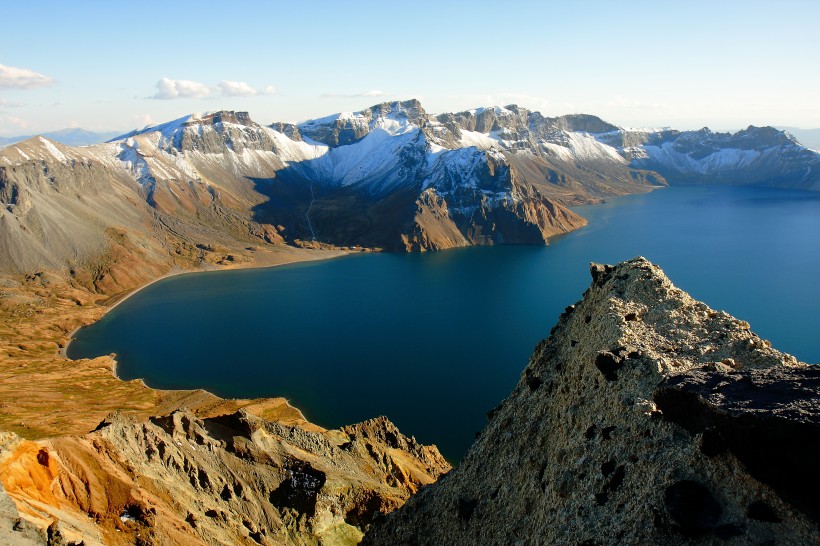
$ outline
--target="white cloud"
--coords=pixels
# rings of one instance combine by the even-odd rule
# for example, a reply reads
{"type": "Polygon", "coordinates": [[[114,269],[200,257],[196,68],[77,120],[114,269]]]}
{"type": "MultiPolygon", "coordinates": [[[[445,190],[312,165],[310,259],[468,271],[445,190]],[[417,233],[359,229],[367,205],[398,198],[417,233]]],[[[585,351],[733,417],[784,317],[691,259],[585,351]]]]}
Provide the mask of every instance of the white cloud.
{"type": "Polygon", "coordinates": [[[211,95],[211,89],[207,86],[199,82],[187,80],[174,80],[164,77],[156,83],[157,93],[152,98],[156,99],[169,100],[183,98],[203,98],[211,95]]]}
{"type": "Polygon", "coordinates": [[[34,71],[29,69],[7,66],[0,64],[0,88],[30,89],[40,87],[48,87],[54,84],[53,78],[34,71]]]}
{"type": "Polygon", "coordinates": [[[167,100],[185,98],[204,98],[213,97],[218,94],[228,97],[246,97],[258,95],[263,93],[272,95],[278,93],[275,86],[269,85],[260,91],[245,82],[239,81],[223,80],[214,86],[210,86],[200,82],[188,80],[176,80],[164,77],[156,83],[157,92],[150,98],[167,100]]]}
{"type": "Polygon", "coordinates": [[[222,80],[217,86],[225,96],[252,96],[258,94],[258,91],[246,83],[236,81],[222,80]]]}

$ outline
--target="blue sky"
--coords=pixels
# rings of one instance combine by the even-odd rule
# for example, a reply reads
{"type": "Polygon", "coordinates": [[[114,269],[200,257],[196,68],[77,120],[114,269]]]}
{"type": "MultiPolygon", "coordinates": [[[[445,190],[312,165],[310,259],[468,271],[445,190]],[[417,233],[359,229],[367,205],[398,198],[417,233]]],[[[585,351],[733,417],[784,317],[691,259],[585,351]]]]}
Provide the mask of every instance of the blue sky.
{"type": "Polygon", "coordinates": [[[820,126],[820,3],[815,0],[674,2],[610,1],[409,1],[396,3],[361,1],[218,2],[204,1],[76,2],[31,0],[4,3],[4,28],[0,36],[0,136],[80,126],[92,130],[125,130],[177,118],[189,113],[221,109],[247,110],[257,122],[296,121],[342,111],[358,110],[378,102],[415,97],[432,113],[514,102],[549,115],[586,112],[620,125],[731,129],[754,125],[820,126]]]}

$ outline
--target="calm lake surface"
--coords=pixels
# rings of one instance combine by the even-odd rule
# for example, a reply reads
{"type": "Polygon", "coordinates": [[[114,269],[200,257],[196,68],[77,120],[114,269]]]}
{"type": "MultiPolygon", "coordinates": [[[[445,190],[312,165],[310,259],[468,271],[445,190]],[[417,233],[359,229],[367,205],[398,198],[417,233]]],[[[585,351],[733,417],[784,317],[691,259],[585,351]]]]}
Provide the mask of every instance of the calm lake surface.
{"type": "Polygon", "coordinates": [[[753,331],[806,362],[820,363],[820,194],[757,188],[674,187],[575,209],[591,221],[589,226],[542,247],[482,247],[423,254],[372,254],[266,269],[203,273],[169,278],[146,288],[107,314],[101,321],[78,332],[68,351],[72,359],[116,353],[122,379],[144,378],[150,386],[161,388],[204,388],[224,397],[285,396],[313,422],[331,428],[386,414],[403,432],[425,443],[435,443],[452,462],[460,459],[486,421],[485,413],[505,398],[516,383],[536,343],[547,336],[563,308],[577,301],[589,284],[588,262],[615,263],[641,254],[661,266],[677,286],[716,309],[722,309],[751,323],[753,331]]]}

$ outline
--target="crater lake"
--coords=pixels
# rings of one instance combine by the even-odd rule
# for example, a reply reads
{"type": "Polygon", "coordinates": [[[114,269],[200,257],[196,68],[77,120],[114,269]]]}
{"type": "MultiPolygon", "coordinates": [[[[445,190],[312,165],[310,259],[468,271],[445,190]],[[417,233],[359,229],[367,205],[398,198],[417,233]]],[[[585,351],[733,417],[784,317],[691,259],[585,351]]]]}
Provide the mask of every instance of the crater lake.
{"type": "Polygon", "coordinates": [[[447,458],[457,463],[486,421],[486,412],[500,403],[516,384],[537,342],[546,337],[565,307],[576,302],[590,283],[589,262],[613,263],[641,255],[661,266],[675,284],[699,300],[751,323],[752,330],[778,348],[812,364],[820,361],[820,194],[768,188],[677,186],[574,209],[589,220],[588,226],[552,241],[551,245],[478,247],[419,254],[358,254],[321,262],[300,263],[272,268],[211,272],[171,277],[150,285],[109,312],[98,322],[77,332],[67,352],[72,359],[116,353],[121,379],[143,378],[152,387],[168,389],[204,388],[222,397],[287,397],[310,421],[329,428],[384,415],[422,443],[436,443],[447,458]]]}

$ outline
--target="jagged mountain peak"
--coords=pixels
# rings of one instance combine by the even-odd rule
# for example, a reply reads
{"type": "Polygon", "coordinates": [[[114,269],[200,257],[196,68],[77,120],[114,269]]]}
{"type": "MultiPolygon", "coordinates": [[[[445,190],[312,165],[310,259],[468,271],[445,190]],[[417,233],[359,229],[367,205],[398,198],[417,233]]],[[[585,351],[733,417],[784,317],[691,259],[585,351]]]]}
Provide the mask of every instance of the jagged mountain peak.
{"type": "Polygon", "coordinates": [[[418,118],[427,114],[417,99],[402,101],[390,101],[376,104],[364,109],[357,111],[345,111],[336,113],[318,118],[307,120],[299,124],[300,126],[321,125],[335,122],[340,120],[359,119],[372,119],[382,117],[411,118],[418,118]]]}
{"type": "Polygon", "coordinates": [[[532,111],[514,104],[509,104],[505,106],[496,105],[492,106],[479,107],[467,110],[466,112],[478,115],[492,114],[497,117],[521,117],[526,118],[532,111]]]}
{"type": "Polygon", "coordinates": [[[216,112],[205,114],[191,120],[191,122],[195,122],[201,124],[205,124],[232,123],[242,125],[257,125],[251,119],[248,112],[244,111],[237,111],[221,110],[216,112]]]}
{"type": "Polygon", "coordinates": [[[159,149],[172,154],[181,152],[222,153],[228,151],[240,153],[245,149],[263,150],[272,151],[276,149],[270,127],[266,127],[254,122],[247,111],[218,110],[211,112],[190,114],[172,121],[151,126],[125,134],[109,142],[125,141],[139,137],[147,137],[159,149]]]}
{"type": "Polygon", "coordinates": [[[620,127],[607,122],[597,116],[588,114],[572,114],[568,115],[563,115],[556,118],[546,118],[554,123],[557,129],[572,132],[583,132],[596,134],[616,131],[620,130],[620,127]]]}
{"type": "Polygon", "coordinates": [[[744,129],[734,133],[734,137],[750,141],[761,141],[767,145],[780,145],[799,144],[794,136],[785,131],[780,130],[770,126],[764,126],[760,127],[751,125],[744,129]]]}
{"type": "Polygon", "coordinates": [[[505,106],[496,106],[480,107],[454,113],[444,113],[437,116],[436,121],[447,127],[459,136],[460,130],[472,131],[487,134],[504,128],[508,129],[526,127],[531,114],[529,110],[513,105],[505,106]]]}
{"type": "Polygon", "coordinates": [[[658,134],[660,138],[666,140],[673,140],[694,145],[714,147],[730,147],[743,150],[761,150],[781,146],[800,145],[792,136],[785,132],[770,126],[759,126],[749,125],[746,129],[742,129],[735,132],[713,132],[708,126],[696,131],[666,131],[658,134]]]}
{"type": "Polygon", "coordinates": [[[617,131],[622,129],[591,114],[576,114],[548,117],[537,111],[532,111],[514,104],[504,106],[481,107],[454,113],[444,113],[436,116],[435,121],[447,127],[459,137],[462,130],[487,134],[495,132],[519,133],[519,139],[524,137],[525,133],[535,133],[542,135],[559,132],[573,132],[599,134],[617,131]]]}
{"type": "MultiPolygon", "coordinates": [[[[333,147],[352,144],[362,139],[375,128],[382,128],[393,134],[406,132],[410,128],[422,127],[426,122],[428,116],[417,99],[412,100],[384,102],[356,112],[342,112],[316,119],[306,121],[295,126],[300,134],[314,141],[333,147]]],[[[280,124],[273,124],[276,128],[281,127],[289,130],[293,133],[293,129],[289,126],[280,124]]]]}
{"type": "Polygon", "coordinates": [[[772,127],[751,126],[735,132],[714,132],[707,127],[694,131],[662,130],[652,132],[624,131],[600,136],[601,140],[619,149],[624,156],[630,159],[632,166],[657,171],[671,181],[678,183],[740,183],[762,185],[781,185],[798,189],[817,190],[820,186],[820,154],[801,146],[791,135],[772,127]]]}
{"type": "Polygon", "coordinates": [[[409,119],[418,119],[426,115],[426,113],[419,100],[415,99],[411,99],[403,101],[390,101],[381,103],[368,108],[374,117],[381,116],[388,116],[403,117],[409,119]]]}
{"type": "Polygon", "coordinates": [[[146,126],[140,129],[136,129],[112,139],[109,142],[122,140],[144,134],[159,132],[163,137],[168,138],[186,127],[199,126],[215,126],[225,124],[241,125],[248,127],[260,127],[250,117],[249,113],[244,111],[218,110],[209,112],[189,114],[171,121],[146,126]]]}

